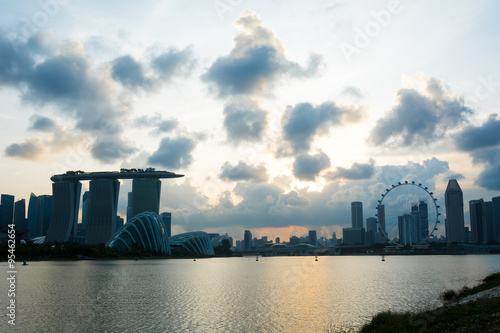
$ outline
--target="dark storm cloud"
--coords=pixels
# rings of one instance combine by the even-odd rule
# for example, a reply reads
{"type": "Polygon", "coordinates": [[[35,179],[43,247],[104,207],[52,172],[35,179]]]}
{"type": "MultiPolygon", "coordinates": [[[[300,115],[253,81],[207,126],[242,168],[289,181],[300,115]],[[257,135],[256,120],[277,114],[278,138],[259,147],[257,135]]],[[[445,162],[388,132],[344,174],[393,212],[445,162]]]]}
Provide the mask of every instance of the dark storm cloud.
{"type": "Polygon", "coordinates": [[[500,119],[497,114],[491,114],[486,122],[485,122],[480,126],[470,126],[461,131],[455,138],[456,144],[461,150],[470,151],[481,148],[495,146],[500,144],[500,119]]]}
{"type": "Polygon", "coordinates": [[[240,160],[237,165],[233,166],[228,162],[223,165],[219,177],[224,180],[229,181],[247,181],[264,182],[268,180],[269,176],[266,168],[264,165],[260,165],[256,166],[248,164],[240,160]]]}
{"type": "Polygon", "coordinates": [[[159,165],[168,168],[175,169],[186,168],[190,166],[193,161],[192,153],[196,146],[196,142],[192,139],[187,137],[179,137],[177,138],[163,138],[158,149],[148,158],[148,163],[155,165],[159,165]]]}
{"type": "Polygon", "coordinates": [[[190,74],[193,69],[196,65],[196,61],[193,54],[192,48],[188,47],[180,51],[174,48],[170,48],[165,52],[153,58],[151,62],[151,66],[156,72],[162,80],[168,80],[175,76],[182,75],[186,75],[190,74]]]}
{"type": "Polygon", "coordinates": [[[306,154],[302,154],[297,156],[293,165],[293,173],[296,178],[301,180],[308,181],[314,181],[319,174],[326,168],[331,166],[330,159],[324,152],[320,152],[314,155],[306,154]]]}
{"type": "Polygon", "coordinates": [[[50,132],[56,129],[57,126],[55,122],[50,118],[38,115],[34,115],[30,117],[30,122],[31,120],[32,124],[28,129],[43,132],[50,132]]]}
{"type": "Polygon", "coordinates": [[[363,115],[364,110],[360,107],[346,106],[339,106],[330,101],[317,105],[313,105],[309,103],[300,103],[293,107],[287,107],[282,119],[282,127],[284,135],[284,139],[288,141],[294,153],[298,153],[308,151],[314,138],[319,135],[328,133],[331,127],[351,123],[359,122],[363,115]]]}
{"type": "Polygon", "coordinates": [[[369,143],[376,146],[384,145],[388,146],[399,145],[408,147],[430,143],[444,136],[448,130],[456,128],[465,122],[467,116],[471,114],[472,110],[464,105],[463,98],[451,93],[443,82],[433,78],[425,78],[425,91],[421,92],[414,89],[400,89],[397,93],[396,104],[387,112],[383,118],[379,119],[370,134],[369,143]]]}
{"type": "Polygon", "coordinates": [[[274,32],[263,24],[258,15],[246,9],[235,23],[239,30],[239,34],[234,39],[234,47],[228,55],[217,58],[202,76],[201,79],[215,89],[219,97],[231,96],[241,94],[262,94],[267,92],[277,78],[283,75],[288,75],[294,77],[308,77],[316,74],[322,62],[321,56],[315,54],[310,56],[307,67],[303,67],[296,63],[286,59],[282,43],[274,34],[274,32]]]}
{"type": "Polygon", "coordinates": [[[18,158],[30,160],[36,160],[43,156],[45,149],[44,145],[40,139],[32,138],[34,139],[28,139],[24,140],[24,142],[19,144],[15,143],[10,145],[6,147],[5,151],[5,155],[8,157],[18,158]]]}
{"type": "Polygon", "coordinates": [[[368,179],[372,178],[375,173],[374,161],[370,159],[370,163],[361,164],[359,163],[353,163],[351,168],[347,168],[339,167],[335,168],[332,172],[328,173],[327,178],[332,179],[345,178],[343,179],[358,180],[368,179]]]}
{"type": "Polygon", "coordinates": [[[135,59],[130,55],[126,55],[118,58],[113,61],[112,64],[111,72],[113,79],[119,82],[124,86],[130,88],[136,88],[140,87],[146,89],[151,89],[154,83],[153,80],[146,75],[144,65],[135,59]]]}
{"type": "Polygon", "coordinates": [[[243,141],[259,141],[261,138],[267,126],[267,112],[259,107],[256,103],[249,100],[243,100],[235,100],[225,105],[224,112],[224,125],[228,138],[236,142],[243,141]]]}

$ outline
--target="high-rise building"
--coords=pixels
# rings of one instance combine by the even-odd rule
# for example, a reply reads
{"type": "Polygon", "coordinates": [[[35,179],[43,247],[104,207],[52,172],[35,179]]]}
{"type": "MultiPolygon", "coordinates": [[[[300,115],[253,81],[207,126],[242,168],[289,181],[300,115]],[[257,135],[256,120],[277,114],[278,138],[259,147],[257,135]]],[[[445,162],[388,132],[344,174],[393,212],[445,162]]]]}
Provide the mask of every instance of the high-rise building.
{"type": "Polygon", "coordinates": [[[76,236],[81,190],[81,182],[77,180],[63,180],[61,181],[56,181],[52,184],[53,194],[53,208],[50,222],[46,237],[46,242],[55,241],[69,241],[71,236],[76,236]]]}
{"type": "Polygon", "coordinates": [[[90,181],[90,187],[89,219],[85,235],[85,244],[94,244],[107,243],[116,231],[116,220],[120,182],[116,179],[94,179],[90,181]]]}
{"type": "Polygon", "coordinates": [[[82,230],[86,231],[87,227],[88,227],[89,217],[90,197],[90,191],[86,191],[83,195],[82,204],[82,230]]]}
{"type": "Polygon", "coordinates": [[[28,205],[28,215],[27,224],[28,232],[27,237],[31,238],[36,237],[36,218],[37,200],[37,196],[33,193],[31,193],[28,205]]]}
{"type": "Polygon", "coordinates": [[[26,207],[25,203],[25,199],[21,199],[21,200],[16,201],[14,205],[14,222],[16,231],[20,232],[24,234],[23,236],[26,237],[27,233],[26,207]]]}
{"type": "Polygon", "coordinates": [[[484,222],[485,216],[484,207],[484,203],[483,198],[479,200],[473,200],[469,201],[469,206],[471,229],[471,242],[477,242],[482,243],[484,240],[484,222]]]}
{"type": "Polygon", "coordinates": [[[172,236],[171,231],[171,220],[172,216],[170,212],[164,212],[161,214],[163,225],[164,223],[164,227],[167,233],[167,237],[171,237],[172,236]]]}
{"type": "Polygon", "coordinates": [[[484,213],[483,234],[483,238],[485,242],[495,241],[495,226],[493,214],[493,204],[491,201],[487,201],[485,202],[484,203],[484,213]]]}
{"type": "Polygon", "coordinates": [[[421,242],[421,223],[420,214],[418,214],[418,206],[416,214],[405,214],[401,216],[398,216],[398,222],[399,242],[403,244],[408,244],[410,245],[421,242]]]}
{"type": "Polygon", "coordinates": [[[376,214],[378,221],[378,230],[377,234],[378,242],[383,243],[387,242],[386,235],[385,214],[385,205],[381,204],[377,206],[377,214],[376,214]]]}
{"type": "Polygon", "coordinates": [[[278,244],[280,244],[280,237],[276,237],[275,239],[275,243],[278,244]]]}
{"type": "Polygon", "coordinates": [[[492,198],[493,211],[493,215],[495,234],[495,239],[500,242],[500,196],[498,196],[492,198]]]}
{"type": "Polygon", "coordinates": [[[317,234],[316,230],[309,230],[309,244],[314,245],[312,246],[317,246],[317,234]]]}
{"type": "Polygon", "coordinates": [[[13,223],[14,213],[14,205],[15,197],[12,195],[5,194],[1,194],[0,199],[0,228],[13,223]]]}
{"type": "Polygon", "coordinates": [[[343,228],[343,243],[352,245],[359,244],[365,244],[365,229],[363,228],[343,228]]]}
{"type": "Polygon", "coordinates": [[[418,208],[418,211],[420,215],[421,236],[420,234],[421,241],[422,240],[427,239],[429,235],[429,231],[428,212],[428,206],[426,201],[422,200],[420,200],[418,208]]]}
{"type": "Polygon", "coordinates": [[[362,202],[351,202],[351,210],[352,228],[363,228],[363,215],[362,202]]]}
{"type": "Polygon", "coordinates": [[[127,222],[133,218],[133,206],[132,208],[133,202],[133,194],[132,192],[128,192],[127,199],[128,199],[127,204],[127,222]]]}
{"type": "Polygon", "coordinates": [[[132,215],[133,217],[140,213],[148,211],[159,214],[160,199],[161,189],[161,180],[154,178],[134,178],[132,184],[132,215]]]}
{"type": "Polygon", "coordinates": [[[370,217],[366,219],[366,227],[367,225],[366,232],[366,244],[370,244],[377,243],[378,241],[376,235],[377,237],[377,219],[374,217],[370,217]]]}
{"type": "Polygon", "coordinates": [[[445,222],[446,236],[447,242],[451,243],[454,242],[464,242],[464,218],[463,197],[463,193],[456,179],[450,179],[447,186],[445,193],[446,218],[445,222]]]}
{"type": "Polygon", "coordinates": [[[49,225],[51,220],[53,204],[53,197],[50,195],[41,195],[37,197],[37,206],[36,227],[36,231],[38,236],[46,236],[48,231],[49,225]]]}
{"type": "Polygon", "coordinates": [[[252,235],[250,231],[251,230],[245,230],[244,233],[244,249],[247,250],[251,249],[252,245],[252,235]]]}
{"type": "Polygon", "coordinates": [[[116,228],[115,226],[116,231],[121,228],[124,224],[124,219],[122,217],[118,216],[116,216],[116,228]]]}

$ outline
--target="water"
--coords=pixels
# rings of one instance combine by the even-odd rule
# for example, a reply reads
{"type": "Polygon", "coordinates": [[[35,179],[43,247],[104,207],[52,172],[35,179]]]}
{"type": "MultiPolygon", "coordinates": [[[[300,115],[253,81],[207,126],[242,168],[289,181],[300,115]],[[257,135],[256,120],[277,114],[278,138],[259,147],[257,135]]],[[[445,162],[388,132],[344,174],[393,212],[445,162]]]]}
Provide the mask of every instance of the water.
{"type": "MultiPolygon", "coordinates": [[[[463,256],[389,256],[384,263],[376,256],[352,256],[322,257],[316,262],[313,257],[286,257],[262,258],[257,262],[254,257],[187,260],[90,261],[46,262],[30,262],[28,266],[18,265],[16,302],[17,306],[16,328],[12,329],[3,315],[0,331],[35,332],[325,332],[358,327],[379,311],[388,310],[398,311],[434,308],[440,305],[439,294],[446,289],[459,289],[465,285],[472,286],[487,275],[500,270],[500,255],[467,255],[463,256]]],[[[2,308],[6,315],[7,300],[5,296],[8,288],[6,279],[1,279],[2,308]]],[[[1,267],[7,276],[7,263],[1,263],[1,267]]]]}

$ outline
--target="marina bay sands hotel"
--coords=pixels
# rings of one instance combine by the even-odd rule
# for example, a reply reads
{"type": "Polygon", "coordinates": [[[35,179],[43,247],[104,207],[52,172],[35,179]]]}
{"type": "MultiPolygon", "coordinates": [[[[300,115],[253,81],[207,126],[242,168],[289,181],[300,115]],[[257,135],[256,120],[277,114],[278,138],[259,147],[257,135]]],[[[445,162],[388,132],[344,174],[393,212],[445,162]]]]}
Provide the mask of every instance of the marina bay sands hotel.
{"type": "Polygon", "coordinates": [[[46,237],[46,241],[70,241],[76,236],[82,181],[89,180],[90,200],[88,212],[89,216],[85,239],[85,244],[94,244],[105,243],[112,237],[116,230],[116,221],[120,182],[117,179],[132,179],[132,217],[144,211],[150,211],[158,214],[160,203],[161,178],[177,178],[185,176],[166,171],[157,171],[153,168],[145,169],[122,169],[118,172],[94,172],[88,173],[81,171],[69,171],[64,174],[52,176],[53,200],[52,215],[46,237]]]}

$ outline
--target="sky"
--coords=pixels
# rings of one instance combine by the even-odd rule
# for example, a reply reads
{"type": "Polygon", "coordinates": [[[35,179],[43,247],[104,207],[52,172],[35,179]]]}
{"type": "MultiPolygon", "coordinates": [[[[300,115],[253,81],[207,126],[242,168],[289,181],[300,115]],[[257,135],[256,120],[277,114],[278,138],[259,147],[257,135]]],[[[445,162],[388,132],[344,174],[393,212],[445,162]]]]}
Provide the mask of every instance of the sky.
{"type": "MultiPolygon", "coordinates": [[[[153,167],[186,175],[179,179],[162,181],[161,210],[172,212],[172,234],[197,230],[222,233],[242,240],[244,229],[250,229],[255,237],[282,238],[306,235],[309,229],[317,230],[319,237],[341,236],[343,227],[351,227],[350,202],[362,201],[364,218],[375,216],[377,203],[385,189],[403,180],[419,182],[432,190],[443,214],[436,235],[444,234],[444,193],[449,178],[457,179],[464,193],[466,225],[469,221],[468,200],[500,196],[500,44],[499,1],[278,1],[220,0],[198,1],[106,1],[42,0],[0,3],[0,192],[28,200],[30,194],[52,194],[50,176],[71,170],[98,171],[153,167]]],[[[127,194],[131,189],[131,181],[122,180],[118,214],[125,218],[127,194]]]]}

